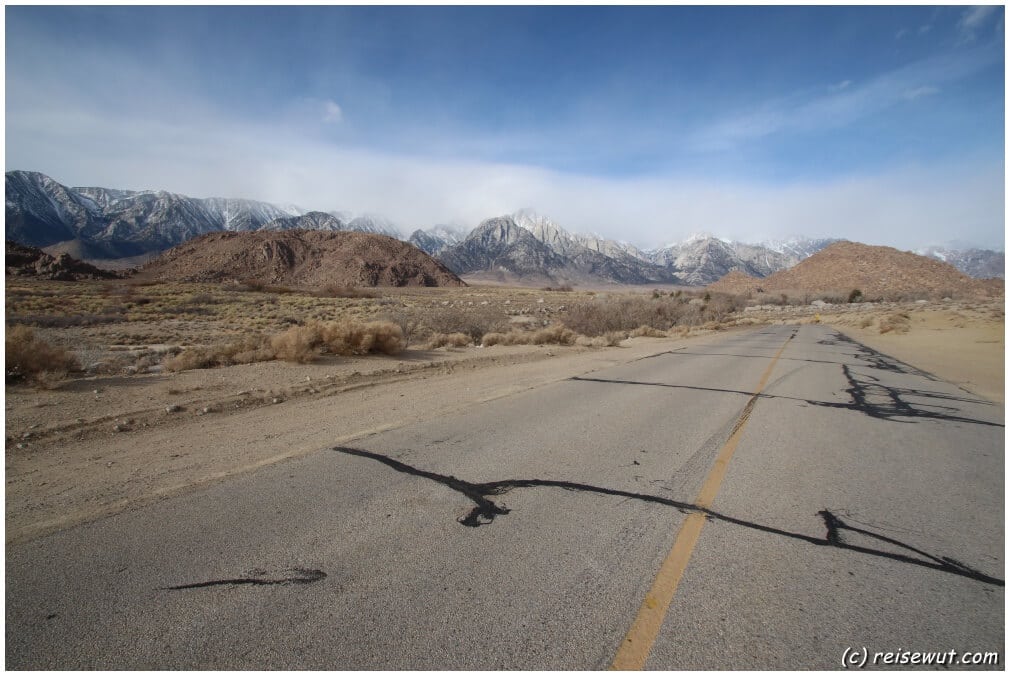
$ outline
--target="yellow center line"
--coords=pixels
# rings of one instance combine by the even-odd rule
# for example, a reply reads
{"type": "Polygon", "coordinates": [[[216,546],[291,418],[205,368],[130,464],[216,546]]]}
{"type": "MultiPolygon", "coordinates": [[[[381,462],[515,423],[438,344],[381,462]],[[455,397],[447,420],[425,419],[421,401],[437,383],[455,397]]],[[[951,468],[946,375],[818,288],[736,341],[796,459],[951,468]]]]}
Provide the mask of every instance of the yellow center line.
{"type": "MultiPolygon", "coordinates": [[[[634,622],[619,647],[611,666],[613,670],[643,670],[683,574],[689,562],[706,520],[705,513],[693,512],[686,518],[668,555],[663,562],[651,588],[645,597],[634,622]]],[[[788,344],[788,339],[773,358],[740,416],[731,434],[714,461],[695,501],[696,506],[707,509],[712,506],[743,431],[758,397],[763,390],[779,358],[788,344]]]]}

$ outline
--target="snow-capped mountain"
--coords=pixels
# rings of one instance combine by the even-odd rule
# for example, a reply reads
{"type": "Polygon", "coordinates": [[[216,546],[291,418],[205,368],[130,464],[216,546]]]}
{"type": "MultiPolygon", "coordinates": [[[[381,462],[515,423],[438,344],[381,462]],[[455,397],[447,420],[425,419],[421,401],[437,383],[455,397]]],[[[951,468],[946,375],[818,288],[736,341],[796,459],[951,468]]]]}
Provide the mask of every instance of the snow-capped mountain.
{"type": "Polygon", "coordinates": [[[438,225],[424,230],[419,229],[414,231],[409,237],[407,241],[432,256],[436,256],[452,246],[464,240],[467,235],[467,231],[450,225],[438,225]]]}
{"type": "Polygon", "coordinates": [[[22,171],[6,171],[6,239],[40,247],[61,244],[82,257],[92,259],[115,259],[156,253],[208,232],[303,228],[326,230],[356,230],[400,236],[395,226],[381,216],[344,214],[340,216],[251,200],[212,197],[203,199],[162,191],[134,191],[92,187],[68,188],[42,173],[22,171]]]}
{"type": "Polygon", "coordinates": [[[390,220],[380,215],[372,214],[362,214],[346,220],[344,229],[374,234],[381,234],[401,239],[401,234],[399,228],[390,220]]]}
{"type": "Polygon", "coordinates": [[[668,271],[626,254],[611,257],[583,246],[569,233],[544,217],[538,217],[526,212],[520,225],[515,216],[503,216],[485,220],[464,240],[440,253],[438,258],[457,274],[477,274],[505,281],[528,281],[577,284],[602,282],[636,284],[659,283],[678,283],[677,278],[668,271]]]}
{"type": "Polygon", "coordinates": [[[332,214],[316,211],[311,211],[298,216],[289,216],[277,218],[263,225],[261,229],[265,230],[282,231],[296,229],[303,229],[327,231],[340,231],[348,229],[343,221],[332,214]]]}
{"type": "Polygon", "coordinates": [[[789,266],[791,262],[786,256],[762,247],[729,242],[710,236],[694,236],[684,242],[648,252],[647,256],[653,263],[678,272],[686,284],[703,285],[716,281],[729,272],[736,270],[759,278],[789,266]]]}
{"type": "Polygon", "coordinates": [[[808,257],[834,243],[842,240],[830,238],[808,238],[800,236],[793,236],[782,240],[771,240],[760,242],[760,246],[796,259],[796,263],[808,257]]]}
{"type": "Polygon", "coordinates": [[[716,237],[708,233],[697,233],[678,243],[673,243],[662,248],[645,252],[646,259],[654,263],[674,270],[686,283],[694,285],[705,285],[716,281],[731,271],[738,271],[754,277],[763,277],[792,266],[836,240],[811,240],[800,238],[793,238],[779,242],[765,242],[761,244],[749,244],[716,237]]]}
{"type": "Polygon", "coordinates": [[[966,275],[976,278],[998,278],[1003,279],[1005,274],[1005,255],[1003,251],[997,251],[974,248],[962,249],[953,249],[948,247],[930,246],[915,251],[914,253],[936,259],[950,264],[966,275]]]}
{"type": "Polygon", "coordinates": [[[524,208],[512,214],[511,217],[517,225],[531,232],[537,239],[546,244],[558,253],[564,255],[574,250],[587,249],[614,258],[629,256],[646,261],[644,254],[631,244],[607,239],[595,234],[581,234],[569,232],[558,225],[548,217],[541,215],[529,208],[524,208]]]}

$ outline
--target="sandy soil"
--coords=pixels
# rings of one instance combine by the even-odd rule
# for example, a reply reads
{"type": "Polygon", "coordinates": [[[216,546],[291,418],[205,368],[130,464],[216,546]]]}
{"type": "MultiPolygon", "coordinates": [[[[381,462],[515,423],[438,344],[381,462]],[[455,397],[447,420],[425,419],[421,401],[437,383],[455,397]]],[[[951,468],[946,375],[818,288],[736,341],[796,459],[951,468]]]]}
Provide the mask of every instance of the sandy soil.
{"type": "Polygon", "coordinates": [[[997,403],[1005,404],[1005,327],[1001,305],[985,304],[963,304],[955,307],[931,306],[911,306],[905,311],[909,319],[907,332],[891,331],[881,334],[878,323],[862,326],[867,316],[857,318],[828,314],[821,318],[852,338],[870,347],[958,385],[970,392],[997,403]]]}

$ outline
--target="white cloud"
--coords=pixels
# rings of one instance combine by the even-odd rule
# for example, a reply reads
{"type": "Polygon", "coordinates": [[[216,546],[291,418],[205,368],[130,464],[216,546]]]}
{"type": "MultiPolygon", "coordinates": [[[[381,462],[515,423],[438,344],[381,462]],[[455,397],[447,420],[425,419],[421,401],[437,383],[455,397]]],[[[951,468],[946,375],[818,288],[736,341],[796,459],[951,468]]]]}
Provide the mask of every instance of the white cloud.
{"type": "Polygon", "coordinates": [[[958,22],[958,29],[961,35],[962,41],[972,41],[976,38],[976,34],[983,26],[991,15],[996,12],[998,6],[988,5],[971,7],[965,10],[958,22]]]}
{"type": "Polygon", "coordinates": [[[939,88],[931,86],[922,86],[904,91],[902,97],[907,100],[914,100],[926,96],[934,95],[940,92],[939,88]]]}
{"type": "Polygon", "coordinates": [[[844,127],[866,116],[882,111],[904,101],[939,92],[938,84],[963,78],[992,63],[998,62],[1003,58],[1002,50],[991,45],[964,50],[944,57],[935,57],[912,63],[857,84],[847,80],[823,89],[799,92],[759,103],[752,108],[717,121],[695,134],[694,143],[700,150],[727,150],[744,143],[780,133],[803,133],[844,127]]]}
{"type": "Polygon", "coordinates": [[[322,109],[323,107],[322,121],[328,123],[340,123],[343,119],[343,112],[340,106],[335,102],[331,100],[323,101],[322,109]]]}

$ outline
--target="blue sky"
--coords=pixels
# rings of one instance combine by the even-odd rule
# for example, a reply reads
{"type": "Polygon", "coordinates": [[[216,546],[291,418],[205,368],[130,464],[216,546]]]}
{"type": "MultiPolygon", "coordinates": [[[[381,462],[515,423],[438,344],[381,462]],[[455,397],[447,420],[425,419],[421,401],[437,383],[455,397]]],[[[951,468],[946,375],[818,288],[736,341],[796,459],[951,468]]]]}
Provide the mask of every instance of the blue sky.
{"type": "Polygon", "coordinates": [[[446,222],[474,226],[480,219],[532,206],[567,228],[654,246],[700,231],[751,241],[788,235],[835,236],[908,248],[954,240],[1002,248],[1004,239],[1004,9],[1000,7],[339,7],[6,7],[6,168],[40,170],[69,185],[166,189],[196,196],[234,196],[297,204],[306,208],[386,213],[406,229],[446,222]]]}

